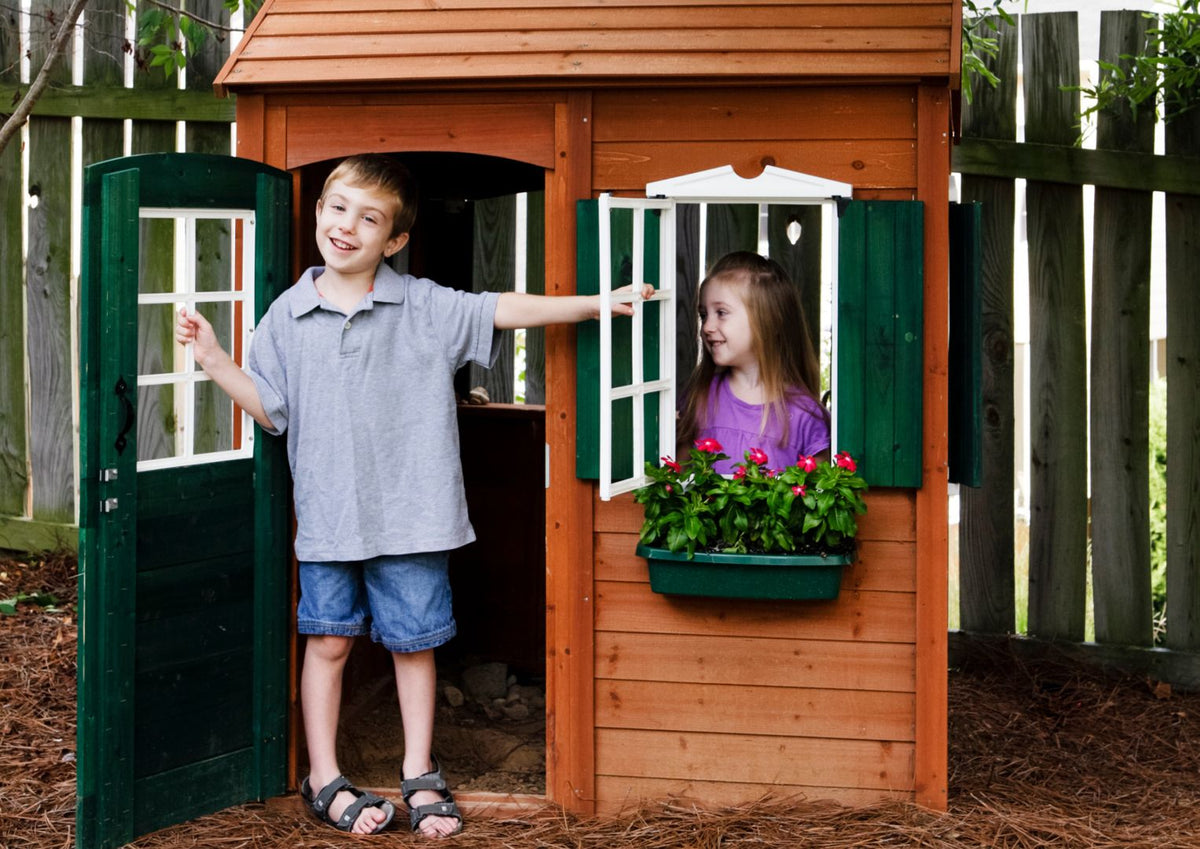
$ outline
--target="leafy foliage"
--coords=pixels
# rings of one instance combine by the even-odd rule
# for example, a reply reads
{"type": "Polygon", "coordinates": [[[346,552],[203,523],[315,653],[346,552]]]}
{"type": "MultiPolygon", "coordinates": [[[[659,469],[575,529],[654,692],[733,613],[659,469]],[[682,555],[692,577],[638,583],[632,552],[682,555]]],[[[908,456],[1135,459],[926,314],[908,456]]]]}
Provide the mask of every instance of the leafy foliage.
{"type": "MultiPolygon", "coordinates": [[[[1176,10],[1163,15],[1159,26],[1148,30],[1144,46],[1138,54],[1122,54],[1121,59],[1128,67],[1108,62],[1099,62],[1102,73],[1096,85],[1078,89],[1095,100],[1081,115],[1086,115],[1127,105],[1135,117],[1140,108],[1153,107],[1156,117],[1184,114],[1200,103],[1200,0],[1176,0],[1176,10]]],[[[1146,13],[1146,17],[1155,18],[1154,13],[1146,13]]]]}
{"type": "Polygon", "coordinates": [[[1017,25],[1011,14],[1001,6],[1007,0],[979,0],[963,0],[961,83],[962,92],[968,103],[973,103],[973,78],[978,75],[994,88],[1000,80],[987,66],[987,59],[997,56],[999,48],[998,38],[987,33],[996,33],[999,28],[998,19],[1011,26],[1017,25]]]}
{"type": "Polygon", "coordinates": [[[782,469],[768,469],[769,457],[759,449],[749,451],[730,479],[715,472],[713,464],[728,458],[714,439],[701,439],[689,452],[689,458],[681,465],[666,457],[658,468],[647,462],[646,473],[654,482],[636,491],[635,499],[644,506],[645,519],[640,536],[641,543],[693,555],[697,549],[742,553],[819,553],[842,552],[852,549],[857,531],[856,516],[865,512],[865,482],[856,473],[856,464],[848,454],[838,454],[833,463],[816,461],[811,457],[801,457],[796,464],[782,469]]]}
{"type": "MultiPolygon", "coordinates": [[[[1167,507],[1166,501],[1167,449],[1166,419],[1167,391],[1165,378],[1152,383],[1150,389],[1149,442],[1149,511],[1151,554],[1151,588],[1156,623],[1165,621],[1167,543],[1166,539],[1167,507]]],[[[1156,632],[1162,630],[1156,626],[1156,632]]]]}
{"type": "MultiPolygon", "coordinates": [[[[167,79],[186,66],[188,56],[195,55],[214,34],[217,24],[201,19],[182,10],[173,9],[165,4],[157,4],[140,9],[137,18],[137,44],[149,59],[145,63],[147,67],[162,67],[167,79]]],[[[261,0],[222,0],[225,10],[232,13],[242,8],[246,22],[251,21],[261,5],[261,0]]],[[[131,12],[135,6],[131,0],[128,4],[131,12]]]]}

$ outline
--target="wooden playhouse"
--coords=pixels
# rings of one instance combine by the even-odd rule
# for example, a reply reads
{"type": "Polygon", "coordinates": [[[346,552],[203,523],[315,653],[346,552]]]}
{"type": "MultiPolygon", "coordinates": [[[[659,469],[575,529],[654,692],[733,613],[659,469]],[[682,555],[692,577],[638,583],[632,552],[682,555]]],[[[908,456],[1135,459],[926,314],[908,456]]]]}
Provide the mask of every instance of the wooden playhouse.
{"type": "MultiPolygon", "coordinates": [[[[548,798],[578,811],[610,811],[640,798],[683,794],[713,802],[749,801],[770,790],[858,803],[892,795],[943,808],[946,790],[946,416],[947,214],[952,93],[958,74],[959,3],[949,0],[925,2],[615,3],[472,2],[327,4],[269,1],[215,82],[219,92],[237,94],[238,153],[294,174],[296,268],[310,262],[311,201],[323,175],[315,166],[356,152],[419,153],[423,191],[480,163],[456,189],[467,199],[524,189],[545,191],[545,281],[548,294],[574,292],[577,266],[576,203],[604,192],[644,197],[649,182],[728,165],[748,179],[769,165],[853,185],[853,198],[922,202],[923,244],[908,246],[924,259],[923,363],[920,386],[899,387],[883,404],[912,389],[920,393],[918,444],[903,447],[920,462],[909,486],[883,486],[874,478],[859,557],[836,602],[811,605],[673,601],[650,592],[633,546],[641,512],[628,496],[601,503],[595,482],[576,477],[576,349],[574,328],[551,328],[545,339],[545,439],[549,451],[545,514],[548,798]]],[[[440,279],[433,253],[457,253],[431,225],[417,233],[429,242],[414,270],[440,279]]]]}
{"type": "MultiPolygon", "coordinates": [[[[780,240],[783,230],[817,208],[841,245],[823,254],[836,290],[836,449],[852,451],[871,487],[857,554],[833,602],[773,602],[681,598],[653,593],[634,549],[642,514],[628,493],[602,501],[594,473],[596,394],[587,363],[592,327],[552,327],[544,334],[544,405],[503,403],[464,409],[459,425],[473,519],[482,540],[454,566],[470,585],[483,587],[459,614],[467,641],[504,642],[517,663],[545,665],[547,730],[546,799],[582,813],[615,811],[642,799],[681,796],[713,804],[754,800],[767,793],[862,804],[885,798],[907,799],[937,809],[946,805],[948,195],[961,10],[959,0],[661,0],[598,4],[561,0],[457,0],[414,2],[268,0],[216,80],[218,94],[237,96],[237,155],[287,173],[291,191],[291,265],[277,286],[318,260],[312,241],[312,207],[325,177],[336,160],[361,151],[394,154],[411,164],[423,196],[407,267],[449,285],[470,285],[492,234],[486,199],[528,193],[528,280],[543,279],[547,295],[596,286],[597,249],[586,231],[600,197],[647,198],[647,184],[667,185],[681,204],[673,226],[677,257],[661,276],[644,259],[640,227],[612,239],[613,280],[645,275],[678,300],[680,372],[696,354],[686,329],[703,254],[764,238],[805,277],[797,239],[780,240]],[[754,177],[782,175],[760,199],[754,177]],[[790,198],[787,182],[809,187],[790,198]]],[[[285,786],[296,787],[296,724],[289,743],[256,744],[249,794],[282,790],[278,778],[264,779],[290,748],[285,786]]],[[[467,809],[496,798],[463,792],[467,809]]],[[[541,343],[527,345],[531,376],[541,343]]]]}

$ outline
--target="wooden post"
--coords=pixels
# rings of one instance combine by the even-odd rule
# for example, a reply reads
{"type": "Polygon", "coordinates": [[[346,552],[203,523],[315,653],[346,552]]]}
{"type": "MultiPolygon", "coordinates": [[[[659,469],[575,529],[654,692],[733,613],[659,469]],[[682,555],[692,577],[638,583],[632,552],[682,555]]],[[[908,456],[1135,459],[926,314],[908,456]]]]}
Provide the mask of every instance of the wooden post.
{"type": "MultiPolygon", "coordinates": [[[[1097,186],[1095,190],[1091,352],[1091,400],[1092,562],[1096,642],[1149,646],[1153,643],[1150,559],[1148,459],[1150,266],[1152,193],[1097,186]]],[[[1151,109],[1141,109],[1135,118],[1127,106],[1098,115],[1097,148],[1153,152],[1154,115],[1151,109]]],[[[1141,50],[1150,21],[1139,11],[1102,12],[1099,60],[1129,69],[1120,57],[1141,50]]],[[[1113,73],[1102,68],[1101,81],[1113,73]]]]}
{"type": "Polygon", "coordinates": [[[949,217],[948,205],[950,162],[950,92],[933,84],[917,86],[918,156],[917,197],[924,205],[924,379],[922,413],[922,482],[916,493],[916,543],[915,710],[914,799],[918,804],[937,810],[946,810],[948,799],[947,750],[947,608],[948,522],[947,511],[948,464],[947,409],[948,383],[949,257],[944,248],[948,243],[949,217]]]}
{"type": "MultiPolygon", "coordinates": [[[[593,483],[575,478],[576,389],[575,384],[575,328],[561,324],[546,328],[547,393],[546,438],[551,448],[547,505],[547,798],[571,811],[588,814],[595,809],[594,638],[593,483]]],[[[547,295],[575,293],[576,201],[591,197],[592,102],[589,92],[571,92],[555,111],[556,168],[547,175],[546,214],[546,265],[547,295]]]]}
{"type": "MultiPolygon", "coordinates": [[[[21,139],[16,135],[0,155],[0,516],[26,516],[29,476],[26,419],[22,236],[22,207],[26,201],[22,188],[21,139]]],[[[3,24],[0,28],[0,82],[6,90],[20,83],[20,49],[17,7],[10,7],[1,12],[3,24]]]]}
{"type": "MultiPolygon", "coordinates": [[[[1166,194],[1167,269],[1167,443],[1167,644],[1170,648],[1191,651],[1200,650],[1200,431],[1196,424],[1200,419],[1200,286],[1196,268],[1200,268],[1200,195],[1166,194]]],[[[1166,154],[1200,156],[1200,109],[1178,116],[1167,116],[1166,154]]]]}
{"type": "MultiPolygon", "coordinates": [[[[1084,638],[1087,528],[1086,475],[1086,367],[1082,200],[1082,187],[1030,180],[1026,190],[1029,246],[1031,361],[1031,441],[1032,461],[1029,614],[1029,631],[1034,636],[1080,641],[1084,638]]],[[[1029,14],[1022,19],[1026,121],[1026,141],[1070,146],[1075,143],[1079,95],[1062,88],[1079,84],[1077,13],[1029,14]]]]}
{"type": "MultiPolygon", "coordinates": [[[[28,357],[32,518],[51,522],[70,523],[74,522],[75,477],[74,468],[73,385],[72,304],[70,256],[71,234],[71,169],[64,164],[71,162],[71,119],[35,116],[29,120],[28,178],[30,201],[28,212],[28,245],[26,269],[26,341],[28,357]]],[[[60,5],[46,0],[35,0],[32,5],[31,67],[39,68],[52,36],[44,15],[60,5]]],[[[71,82],[71,60],[64,56],[53,78],[58,84],[71,82]]]]}
{"type": "MultiPolygon", "coordinates": [[[[983,428],[982,484],[977,488],[960,488],[959,565],[960,599],[960,625],[963,630],[1005,634],[1015,629],[1014,531],[1013,256],[1015,182],[1008,178],[962,176],[962,200],[982,202],[982,252],[983,428]]],[[[963,106],[963,137],[1015,141],[1018,28],[997,19],[998,55],[989,58],[989,66],[1001,81],[995,89],[983,84],[974,86],[974,102],[963,106]]]]}

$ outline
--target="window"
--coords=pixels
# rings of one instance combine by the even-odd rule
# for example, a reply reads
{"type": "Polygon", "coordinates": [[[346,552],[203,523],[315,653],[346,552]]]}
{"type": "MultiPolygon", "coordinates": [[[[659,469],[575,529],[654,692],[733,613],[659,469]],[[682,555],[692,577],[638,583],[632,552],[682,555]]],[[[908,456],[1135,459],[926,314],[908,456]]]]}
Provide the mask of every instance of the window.
{"type": "Polygon", "coordinates": [[[255,213],[251,210],[216,210],[142,207],[139,211],[141,253],[138,278],[138,471],[252,457],[254,428],[248,415],[238,409],[194,362],[192,347],[177,345],[173,337],[178,309],[197,310],[211,322],[220,344],[242,365],[253,329],[254,276],[255,213]],[[240,244],[241,256],[233,249],[240,244]]]}

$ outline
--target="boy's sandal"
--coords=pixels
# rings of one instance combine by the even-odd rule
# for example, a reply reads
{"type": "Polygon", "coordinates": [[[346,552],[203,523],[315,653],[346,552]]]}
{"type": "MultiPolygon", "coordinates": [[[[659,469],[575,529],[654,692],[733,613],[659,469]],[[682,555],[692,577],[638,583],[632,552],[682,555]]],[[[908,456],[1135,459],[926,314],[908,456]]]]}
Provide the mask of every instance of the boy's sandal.
{"type": "Polygon", "coordinates": [[[377,807],[386,813],[386,819],[375,827],[371,834],[383,831],[392,821],[395,814],[395,807],[392,802],[374,794],[360,790],[354,786],[344,776],[339,775],[314,796],[307,776],[301,783],[300,795],[310,812],[320,820],[343,832],[351,832],[360,813],[367,807],[377,807]],[[356,797],[336,821],[329,814],[329,806],[337,794],[343,791],[349,792],[356,797]]]}
{"type": "Polygon", "coordinates": [[[463,818],[442,774],[436,758],[431,756],[433,770],[415,778],[401,780],[402,799],[409,808],[411,830],[415,832],[419,830],[420,823],[429,816],[453,817],[458,820],[458,826],[445,837],[462,831],[463,818]],[[423,805],[413,806],[410,801],[413,794],[429,789],[442,795],[442,801],[423,805]]]}

